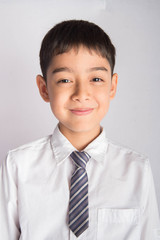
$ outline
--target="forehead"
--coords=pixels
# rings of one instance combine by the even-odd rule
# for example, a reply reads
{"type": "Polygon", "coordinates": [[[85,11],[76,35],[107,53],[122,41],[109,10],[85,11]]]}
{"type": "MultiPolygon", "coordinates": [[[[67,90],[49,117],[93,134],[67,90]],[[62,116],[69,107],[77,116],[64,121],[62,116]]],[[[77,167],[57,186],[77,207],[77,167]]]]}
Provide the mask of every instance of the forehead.
{"type": "Polygon", "coordinates": [[[110,72],[110,65],[107,59],[101,55],[99,51],[92,49],[88,49],[87,47],[80,45],[82,46],[74,47],[63,53],[53,56],[51,63],[49,67],[49,68],[58,67],[76,67],[76,68],[80,67],[81,69],[85,68],[94,67],[98,67],[102,66],[107,67],[107,68],[110,72]]]}

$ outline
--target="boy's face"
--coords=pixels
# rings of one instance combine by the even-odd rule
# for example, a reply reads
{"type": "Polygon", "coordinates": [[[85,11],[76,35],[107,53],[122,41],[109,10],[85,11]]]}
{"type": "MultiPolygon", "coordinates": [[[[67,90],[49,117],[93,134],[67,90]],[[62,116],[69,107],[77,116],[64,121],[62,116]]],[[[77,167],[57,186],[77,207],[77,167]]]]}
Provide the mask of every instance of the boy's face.
{"type": "Polygon", "coordinates": [[[55,56],[50,65],[47,72],[47,87],[44,80],[39,74],[37,77],[37,83],[42,97],[45,101],[50,102],[52,112],[59,121],[59,126],[62,133],[69,131],[74,133],[93,132],[100,130],[100,122],[104,117],[108,111],[110,100],[115,96],[117,83],[117,74],[111,75],[111,69],[108,60],[102,57],[95,52],[89,50],[82,46],[78,50],[72,49],[68,52],[55,56]]]}

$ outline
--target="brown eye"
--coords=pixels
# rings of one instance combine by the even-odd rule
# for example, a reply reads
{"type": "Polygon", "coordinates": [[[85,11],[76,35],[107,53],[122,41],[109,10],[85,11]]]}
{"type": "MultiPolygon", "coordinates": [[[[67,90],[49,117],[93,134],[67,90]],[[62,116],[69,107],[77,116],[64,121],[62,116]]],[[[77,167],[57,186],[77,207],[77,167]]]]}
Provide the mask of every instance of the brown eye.
{"type": "Polygon", "coordinates": [[[57,82],[60,83],[67,83],[71,81],[67,79],[63,79],[57,82]]]}
{"type": "Polygon", "coordinates": [[[91,81],[95,82],[99,82],[104,81],[100,78],[93,78],[93,80],[91,81]]]}

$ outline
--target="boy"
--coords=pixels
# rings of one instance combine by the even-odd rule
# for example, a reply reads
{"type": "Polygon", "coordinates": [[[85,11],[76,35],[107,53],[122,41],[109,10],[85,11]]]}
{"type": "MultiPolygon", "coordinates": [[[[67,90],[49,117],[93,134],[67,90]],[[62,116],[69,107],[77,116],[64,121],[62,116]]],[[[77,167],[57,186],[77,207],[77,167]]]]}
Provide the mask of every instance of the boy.
{"type": "Polygon", "coordinates": [[[151,170],[148,159],[132,150],[124,148],[113,143],[105,137],[105,133],[100,123],[108,110],[110,101],[116,94],[117,81],[118,75],[113,73],[115,61],[115,49],[106,33],[95,24],[85,21],[72,20],[59,23],[47,33],[43,40],[40,52],[40,62],[43,76],[37,75],[37,84],[41,95],[45,102],[49,102],[53,113],[59,122],[52,135],[10,151],[6,160],[1,167],[0,194],[0,213],[1,239],[6,240],[54,240],[68,239],[107,240],[150,240],[159,239],[159,218],[151,170]]]}

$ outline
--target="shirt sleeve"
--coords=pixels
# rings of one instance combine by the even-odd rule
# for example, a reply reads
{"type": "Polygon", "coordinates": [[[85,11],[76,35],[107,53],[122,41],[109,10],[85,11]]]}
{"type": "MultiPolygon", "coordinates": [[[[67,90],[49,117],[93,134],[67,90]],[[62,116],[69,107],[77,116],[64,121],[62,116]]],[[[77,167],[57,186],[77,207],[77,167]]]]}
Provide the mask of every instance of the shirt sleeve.
{"type": "Polygon", "coordinates": [[[18,220],[17,191],[16,172],[16,167],[15,163],[14,163],[11,158],[9,153],[7,157],[0,168],[0,229],[1,227],[0,234],[0,239],[9,240],[18,240],[20,235],[19,225],[18,220]]]}
{"type": "Polygon", "coordinates": [[[151,239],[155,240],[159,240],[160,238],[160,225],[158,209],[154,184],[152,173],[149,161],[147,161],[145,171],[145,183],[143,207],[142,218],[142,223],[141,240],[151,240],[151,239]]]}

